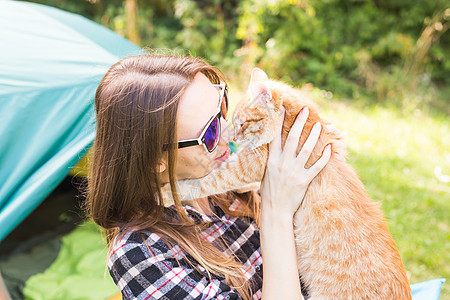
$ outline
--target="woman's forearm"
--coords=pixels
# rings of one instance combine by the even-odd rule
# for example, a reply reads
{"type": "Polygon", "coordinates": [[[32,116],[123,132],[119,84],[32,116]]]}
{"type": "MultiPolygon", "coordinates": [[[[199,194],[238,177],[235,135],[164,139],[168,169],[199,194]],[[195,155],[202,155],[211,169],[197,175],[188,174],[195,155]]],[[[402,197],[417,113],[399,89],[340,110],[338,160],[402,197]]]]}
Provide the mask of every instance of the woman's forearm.
{"type": "Polygon", "coordinates": [[[266,213],[261,216],[261,244],[263,263],[263,280],[262,297],[265,300],[280,299],[302,299],[301,290],[297,265],[292,216],[285,216],[269,215],[266,213]]]}
{"type": "Polygon", "coordinates": [[[263,261],[263,282],[262,295],[264,300],[279,299],[303,299],[297,267],[296,254],[293,225],[293,216],[300,206],[309,184],[325,165],[331,156],[331,150],[330,146],[325,147],[323,154],[310,168],[306,168],[306,164],[318,140],[321,130],[321,123],[316,123],[311,130],[298,155],[296,154],[300,137],[309,113],[305,107],[298,115],[290,130],[283,149],[281,145],[282,122],[276,135],[269,145],[269,155],[264,176],[260,187],[261,199],[261,246],[263,261]]]}

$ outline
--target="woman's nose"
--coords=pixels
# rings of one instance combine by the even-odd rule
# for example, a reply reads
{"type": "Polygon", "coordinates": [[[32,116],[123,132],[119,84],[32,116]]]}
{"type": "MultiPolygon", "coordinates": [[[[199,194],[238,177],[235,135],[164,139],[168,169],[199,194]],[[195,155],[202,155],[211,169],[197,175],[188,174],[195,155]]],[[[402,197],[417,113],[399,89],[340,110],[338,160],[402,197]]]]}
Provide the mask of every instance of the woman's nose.
{"type": "Polygon", "coordinates": [[[221,138],[219,142],[220,143],[227,144],[231,141],[234,140],[235,136],[234,130],[232,127],[225,119],[222,118],[220,119],[221,123],[221,138]]]}

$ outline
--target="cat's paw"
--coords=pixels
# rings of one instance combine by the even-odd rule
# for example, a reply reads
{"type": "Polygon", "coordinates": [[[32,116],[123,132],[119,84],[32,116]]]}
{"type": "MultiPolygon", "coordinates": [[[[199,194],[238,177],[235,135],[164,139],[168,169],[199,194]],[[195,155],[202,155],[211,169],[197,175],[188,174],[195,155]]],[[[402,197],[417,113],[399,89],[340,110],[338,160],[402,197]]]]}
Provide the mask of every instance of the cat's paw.
{"type": "Polygon", "coordinates": [[[244,186],[234,190],[235,192],[240,193],[245,193],[249,191],[255,190],[259,190],[260,186],[261,183],[259,182],[254,182],[256,183],[252,183],[245,185],[244,186]]]}
{"type": "Polygon", "coordinates": [[[174,205],[174,200],[173,200],[171,188],[169,182],[161,187],[161,191],[163,199],[164,206],[167,207],[174,205]]]}
{"type": "MultiPolygon", "coordinates": [[[[180,201],[192,200],[204,197],[210,194],[202,192],[201,188],[193,184],[199,180],[182,180],[175,183],[177,188],[176,192],[180,201]]],[[[164,207],[168,207],[175,204],[172,194],[172,192],[169,182],[161,187],[161,191],[163,199],[164,207]]]]}

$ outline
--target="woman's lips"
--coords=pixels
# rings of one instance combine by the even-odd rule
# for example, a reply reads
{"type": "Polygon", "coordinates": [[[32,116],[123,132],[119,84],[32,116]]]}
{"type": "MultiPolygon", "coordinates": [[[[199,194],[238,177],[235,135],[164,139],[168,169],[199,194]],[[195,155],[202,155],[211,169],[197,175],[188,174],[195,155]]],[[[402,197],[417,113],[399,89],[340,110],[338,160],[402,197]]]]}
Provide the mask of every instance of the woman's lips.
{"type": "Polygon", "coordinates": [[[227,160],[230,155],[230,150],[231,149],[227,148],[223,155],[219,157],[218,157],[214,160],[221,162],[225,161],[226,160],[227,160]]]}

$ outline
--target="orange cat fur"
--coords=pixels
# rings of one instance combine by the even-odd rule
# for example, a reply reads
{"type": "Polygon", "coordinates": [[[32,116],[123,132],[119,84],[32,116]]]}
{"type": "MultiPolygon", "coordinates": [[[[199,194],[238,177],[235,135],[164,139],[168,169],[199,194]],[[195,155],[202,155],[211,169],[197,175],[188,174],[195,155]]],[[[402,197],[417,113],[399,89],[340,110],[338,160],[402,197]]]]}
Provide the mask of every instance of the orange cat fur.
{"type": "MultiPolygon", "coordinates": [[[[311,156],[307,163],[307,167],[311,166],[321,155],[326,144],[332,143],[332,154],[329,162],[311,183],[301,205],[294,218],[294,224],[299,272],[303,287],[308,290],[309,299],[411,299],[410,286],[399,254],[393,239],[388,230],[378,204],[370,200],[362,183],[353,169],[342,157],[346,155],[342,142],[335,143],[341,138],[336,133],[322,126],[322,132],[311,156]]],[[[304,106],[308,106],[310,113],[299,143],[298,154],[312,127],[317,122],[328,124],[320,118],[312,103],[297,90],[285,84],[269,80],[263,71],[256,69],[252,72],[252,81],[249,87],[250,96],[239,103],[233,116],[233,123],[237,132],[237,140],[246,146],[208,175],[200,179],[178,181],[178,191],[181,199],[186,200],[194,199],[235,189],[247,184],[262,181],[268,156],[268,143],[273,139],[277,126],[281,121],[281,105],[286,110],[282,134],[282,146],[284,144],[290,129],[297,115],[304,106]]],[[[171,203],[170,188],[167,184],[163,189],[167,205],[171,203]]]]}

